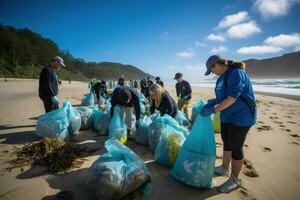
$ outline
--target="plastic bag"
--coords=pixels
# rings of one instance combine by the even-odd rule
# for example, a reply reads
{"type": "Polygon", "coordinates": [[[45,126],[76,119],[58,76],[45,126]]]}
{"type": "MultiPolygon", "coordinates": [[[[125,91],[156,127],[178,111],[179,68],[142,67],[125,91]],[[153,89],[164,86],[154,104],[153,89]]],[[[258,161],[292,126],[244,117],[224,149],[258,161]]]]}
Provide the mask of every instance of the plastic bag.
{"type": "Polygon", "coordinates": [[[149,125],[148,130],[148,137],[149,149],[154,153],[159,142],[160,142],[162,134],[164,134],[166,133],[166,129],[165,128],[167,125],[170,126],[176,130],[183,133],[185,137],[186,136],[188,135],[188,130],[185,128],[179,125],[177,121],[169,115],[165,114],[164,116],[156,117],[156,119],[149,125]]]}
{"type": "Polygon", "coordinates": [[[94,96],[92,92],[91,92],[89,93],[88,93],[82,101],[81,104],[82,106],[93,107],[94,105],[94,96]]]}
{"type": "Polygon", "coordinates": [[[179,110],[178,111],[178,112],[176,116],[176,119],[178,123],[182,126],[187,127],[185,128],[189,128],[190,122],[189,124],[188,116],[183,112],[179,110]]]}
{"type": "MultiPolygon", "coordinates": [[[[213,184],[214,168],[216,156],[216,148],[214,135],[211,117],[203,117],[199,115],[193,125],[192,130],[190,134],[186,139],[182,146],[181,150],[173,167],[170,172],[171,175],[180,181],[189,185],[201,188],[212,188],[213,184]]],[[[200,107],[202,109],[204,102],[200,107]]]]}
{"type": "Polygon", "coordinates": [[[214,114],[213,119],[213,126],[215,133],[220,133],[221,131],[221,127],[220,116],[220,112],[218,112],[214,114]]]}
{"type": "Polygon", "coordinates": [[[195,104],[193,105],[192,110],[191,121],[194,122],[199,114],[201,113],[201,110],[204,103],[202,100],[200,100],[195,104]]]}
{"type": "Polygon", "coordinates": [[[67,112],[68,106],[64,104],[62,108],[47,113],[43,115],[38,118],[36,130],[35,132],[37,136],[43,137],[47,137],[51,138],[58,137],[64,139],[68,138],[69,136],[68,131],[69,121],[67,116],[67,112]]]}
{"type": "Polygon", "coordinates": [[[99,133],[101,135],[107,135],[108,133],[109,126],[110,122],[110,116],[107,114],[96,109],[94,109],[94,114],[93,129],[99,133]]]}
{"type": "Polygon", "coordinates": [[[81,116],[81,127],[80,129],[82,130],[87,129],[91,127],[93,123],[94,113],[93,114],[93,109],[88,107],[85,107],[81,106],[83,107],[78,107],[76,108],[80,114],[81,116]]]}
{"type": "Polygon", "coordinates": [[[110,138],[114,138],[118,139],[123,145],[126,142],[127,138],[127,128],[125,122],[121,119],[120,114],[121,110],[120,107],[116,106],[114,108],[114,112],[113,117],[110,122],[109,127],[109,136],[110,138]]]}
{"type": "Polygon", "coordinates": [[[156,162],[168,167],[172,167],[175,162],[177,156],[186,137],[183,133],[175,129],[171,126],[170,125],[166,125],[164,129],[164,133],[161,135],[161,139],[158,144],[155,151],[154,157],[156,162]]]}
{"type": "Polygon", "coordinates": [[[151,178],[149,173],[145,165],[143,160],[127,147],[121,144],[118,140],[114,139],[110,139],[105,142],[105,147],[107,152],[99,157],[92,165],[89,170],[88,177],[88,186],[93,189],[96,193],[98,199],[104,200],[111,199],[119,199],[128,194],[136,190],[150,182],[151,178]]]}
{"type": "Polygon", "coordinates": [[[70,102],[67,101],[63,103],[64,104],[62,105],[67,107],[67,115],[69,122],[68,131],[70,136],[72,136],[78,134],[79,130],[81,126],[81,116],[79,112],[74,108],[72,106],[70,103],[70,102]]]}
{"type": "Polygon", "coordinates": [[[148,145],[148,127],[152,122],[151,118],[147,116],[144,116],[144,117],[140,119],[140,127],[135,131],[134,138],[137,143],[144,145],[148,145]]]}

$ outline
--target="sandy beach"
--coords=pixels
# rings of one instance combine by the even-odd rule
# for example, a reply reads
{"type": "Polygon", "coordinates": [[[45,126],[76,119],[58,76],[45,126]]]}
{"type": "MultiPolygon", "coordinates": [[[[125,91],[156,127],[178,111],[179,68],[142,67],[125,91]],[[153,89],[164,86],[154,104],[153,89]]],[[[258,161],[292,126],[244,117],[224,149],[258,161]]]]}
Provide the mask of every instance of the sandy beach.
{"type": "MultiPolygon", "coordinates": [[[[280,97],[268,96],[264,94],[257,94],[258,116],[257,124],[252,127],[245,143],[245,158],[251,162],[258,173],[259,177],[250,177],[241,172],[242,187],[228,194],[219,194],[216,188],[209,190],[201,190],[189,187],[177,181],[168,175],[169,169],[156,164],[153,160],[153,156],[147,147],[140,146],[129,140],[126,145],[136,152],[145,162],[151,174],[153,188],[151,194],[145,199],[184,199],[188,200],[211,199],[290,199],[300,199],[300,125],[300,101],[280,97]]],[[[28,166],[23,169],[14,169],[10,172],[4,169],[9,166],[8,161],[14,157],[13,152],[16,147],[39,139],[34,135],[37,117],[45,112],[41,101],[38,97],[38,80],[21,80],[4,82],[1,79],[0,84],[0,163],[0,185],[0,199],[13,200],[19,200],[28,199],[32,200],[47,199],[55,199],[55,195],[60,191],[71,191],[74,195],[74,199],[93,199],[93,195],[86,190],[85,185],[87,172],[91,164],[105,151],[104,146],[105,136],[99,136],[91,130],[82,131],[74,138],[74,142],[98,150],[88,157],[81,168],[71,170],[68,174],[56,176],[43,173],[43,168],[39,167],[32,168],[28,166]]],[[[86,84],[78,82],[67,83],[63,81],[58,97],[62,105],[63,100],[68,100],[74,105],[79,105],[83,97],[88,91],[86,84]]],[[[190,107],[200,99],[206,100],[214,97],[212,89],[193,88],[193,98],[190,107]]],[[[221,164],[222,144],[220,134],[215,134],[217,145],[217,158],[216,165],[221,164]]],[[[215,177],[216,187],[227,179],[223,177],[215,177]]],[[[174,87],[167,87],[174,97],[174,87]]]]}

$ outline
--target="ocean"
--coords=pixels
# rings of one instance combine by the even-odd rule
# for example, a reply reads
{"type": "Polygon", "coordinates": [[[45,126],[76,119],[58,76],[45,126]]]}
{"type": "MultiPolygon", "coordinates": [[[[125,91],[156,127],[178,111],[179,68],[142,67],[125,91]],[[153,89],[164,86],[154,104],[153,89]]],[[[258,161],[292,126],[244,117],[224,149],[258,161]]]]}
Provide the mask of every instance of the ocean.
{"type": "MultiPolygon", "coordinates": [[[[300,78],[290,78],[286,79],[251,79],[252,84],[254,89],[254,91],[260,92],[273,93],[283,94],[300,96],[300,78]]],[[[201,87],[214,88],[216,80],[206,80],[202,81],[196,82],[191,82],[191,85],[197,87],[201,87]]]]}

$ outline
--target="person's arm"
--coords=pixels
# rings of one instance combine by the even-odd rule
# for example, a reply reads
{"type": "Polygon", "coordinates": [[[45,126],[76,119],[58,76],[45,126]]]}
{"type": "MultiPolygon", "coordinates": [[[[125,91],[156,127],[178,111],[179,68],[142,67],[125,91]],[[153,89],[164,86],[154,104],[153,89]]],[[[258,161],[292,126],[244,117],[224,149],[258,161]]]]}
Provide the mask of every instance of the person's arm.
{"type": "Polygon", "coordinates": [[[136,95],[134,95],[133,104],[135,110],[136,120],[139,120],[140,118],[140,108],[139,97],[136,95]]]}
{"type": "Polygon", "coordinates": [[[227,108],[233,104],[235,103],[236,99],[232,97],[228,96],[230,97],[228,97],[219,104],[220,105],[215,106],[215,112],[219,112],[227,108]]]}
{"type": "Polygon", "coordinates": [[[176,94],[178,98],[180,96],[180,92],[179,83],[176,83],[176,87],[175,85],[176,89],[176,94]]]}
{"type": "Polygon", "coordinates": [[[118,92],[114,91],[111,98],[111,104],[110,115],[112,119],[114,112],[114,107],[116,106],[117,102],[117,93],[118,92]]]}
{"type": "Polygon", "coordinates": [[[175,111],[173,107],[172,101],[171,97],[172,98],[169,94],[167,94],[163,97],[162,102],[164,106],[163,112],[161,113],[162,115],[167,114],[171,116],[172,116],[175,111]]]}

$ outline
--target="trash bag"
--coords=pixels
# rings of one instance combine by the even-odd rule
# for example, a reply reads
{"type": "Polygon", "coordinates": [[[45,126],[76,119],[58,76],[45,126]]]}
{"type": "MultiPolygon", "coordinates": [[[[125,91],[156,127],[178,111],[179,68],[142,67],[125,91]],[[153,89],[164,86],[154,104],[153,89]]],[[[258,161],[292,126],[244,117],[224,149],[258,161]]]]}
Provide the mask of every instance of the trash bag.
{"type": "Polygon", "coordinates": [[[89,170],[88,175],[87,181],[88,185],[91,189],[95,191],[97,199],[102,200],[115,199],[119,199],[132,192],[150,183],[151,179],[150,175],[145,165],[143,160],[127,147],[123,145],[117,140],[112,138],[105,142],[105,147],[107,152],[99,157],[92,165],[89,170]]]}
{"type": "Polygon", "coordinates": [[[110,100],[107,100],[105,106],[104,113],[108,114],[109,116],[110,114],[111,104],[110,100]]]}
{"type": "Polygon", "coordinates": [[[37,136],[42,137],[47,137],[51,138],[58,137],[63,139],[67,139],[69,137],[68,128],[69,124],[69,120],[67,116],[67,111],[68,107],[67,105],[63,105],[60,109],[54,110],[43,115],[38,118],[36,130],[35,132],[37,136]]]}
{"type": "Polygon", "coordinates": [[[125,122],[121,118],[120,114],[121,110],[120,107],[116,106],[114,108],[114,112],[113,117],[110,122],[109,127],[109,136],[110,138],[114,138],[118,139],[123,145],[126,142],[127,138],[127,128],[125,122]]]}
{"type": "Polygon", "coordinates": [[[213,126],[215,133],[220,133],[221,131],[221,127],[220,116],[220,112],[218,112],[214,114],[213,119],[213,126]]]}
{"type": "Polygon", "coordinates": [[[161,136],[161,138],[155,150],[155,154],[154,155],[155,161],[167,167],[172,167],[175,162],[177,155],[179,152],[183,143],[186,138],[184,134],[176,129],[169,125],[164,126],[164,132],[161,136]]]}
{"type": "Polygon", "coordinates": [[[82,101],[81,104],[82,106],[93,107],[94,105],[94,96],[92,92],[91,92],[89,93],[88,93],[82,101]]]}
{"type": "Polygon", "coordinates": [[[83,107],[78,107],[76,108],[79,113],[80,113],[81,117],[81,125],[80,129],[83,130],[87,129],[91,127],[93,123],[94,113],[92,108],[81,106],[83,107]]]}
{"type": "MultiPolygon", "coordinates": [[[[171,175],[180,181],[186,184],[197,187],[202,188],[207,188],[209,189],[213,187],[213,182],[214,170],[216,155],[216,148],[214,135],[211,117],[203,117],[199,115],[193,125],[192,130],[190,134],[186,139],[178,155],[175,163],[173,167],[170,172],[171,175]]],[[[202,108],[203,104],[199,106],[202,108]]]]}
{"type": "Polygon", "coordinates": [[[70,104],[71,103],[67,101],[63,103],[63,105],[68,107],[67,111],[67,115],[69,122],[68,131],[70,136],[72,136],[78,134],[79,130],[81,126],[81,116],[79,112],[70,104]]]}
{"type": "Polygon", "coordinates": [[[205,103],[201,100],[200,100],[195,104],[194,104],[192,108],[192,112],[191,119],[192,123],[196,120],[197,116],[201,113],[202,105],[205,103]]]}
{"type": "Polygon", "coordinates": [[[140,119],[140,127],[135,131],[134,136],[135,142],[136,142],[143,145],[148,145],[148,127],[152,122],[151,118],[147,116],[144,116],[144,117],[140,119]]]}
{"type": "Polygon", "coordinates": [[[109,126],[110,122],[110,116],[107,114],[98,110],[99,109],[94,109],[94,116],[93,125],[93,129],[101,135],[107,135],[108,133],[109,126]]]}
{"type": "Polygon", "coordinates": [[[178,123],[182,126],[187,127],[185,128],[189,128],[190,122],[189,124],[188,116],[183,112],[179,110],[178,111],[178,112],[176,116],[176,119],[178,123]]]}
{"type": "Polygon", "coordinates": [[[165,114],[164,116],[155,117],[157,118],[149,125],[148,130],[148,137],[149,149],[154,153],[159,142],[160,142],[162,134],[165,134],[166,132],[166,126],[170,126],[176,130],[183,133],[186,137],[188,134],[188,130],[185,128],[179,125],[177,121],[169,115],[165,114]]]}

